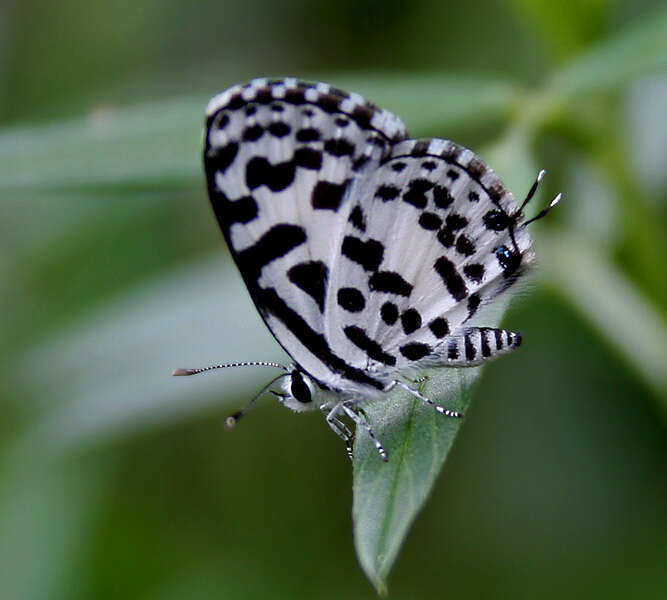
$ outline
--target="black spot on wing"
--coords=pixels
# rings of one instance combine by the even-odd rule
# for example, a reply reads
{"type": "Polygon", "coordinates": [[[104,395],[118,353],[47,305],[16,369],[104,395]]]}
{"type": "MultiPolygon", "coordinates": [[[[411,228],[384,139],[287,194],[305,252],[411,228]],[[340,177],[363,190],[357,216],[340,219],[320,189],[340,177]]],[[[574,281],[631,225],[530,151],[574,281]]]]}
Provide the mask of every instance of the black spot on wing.
{"type": "Polygon", "coordinates": [[[432,351],[431,347],[426,344],[414,342],[404,345],[400,347],[400,351],[403,356],[409,360],[413,361],[417,361],[423,358],[431,353],[432,351]]]}
{"type": "Polygon", "coordinates": [[[438,240],[444,247],[449,248],[454,244],[455,238],[455,233],[445,227],[438,231],[437,238],[438,240]]]}
{"type": "Polygon", "coordinates": [[[366,107],[362,106],[356,106],[352,113],[352,117],[359,127],[363,129],[369,129],[371,125],[371,121],[374,113],[374,111],[366,107]]]}
{"type": "Polygon", "coordinates": [[[435,185],[433,193],[434,202],[437,207],[443,209],[447,208],[453,203],[454,199],[447,188],[439,185],[435,185]]]}
{"type": "Polygon", "coordinates": [[[430,180],[419,178],[409,182],[407,191],[402,196],[403,201],[416,207],[417,208],[424,209],[427,204],[426,192],[435,186],[430,180]]]}
{"type": "Polygon", "coordinates": [[[322,152],[309,148],[298,148],[295,152],[293,161],[296,166],[311,170],[320,170],[322,163],[322,152]]]}
{"type": "Polygon", "coordinates": [[[284,98],[285,101],[291,104],[298,105],[304,104],[306,102],[305,97],[305,93],[303,89],[290,88],[286,90],[284,98]]]}
{"type": "Polygon", "coordinates": [[[463,216],[456,213],[452,213],[447,216],[445,220],[446,226],[449,230],[455,231],[459,230],[463,228],[468,224],[468,220],[463,216]]]}
{"type": "Polygon", "coordinates": [[[383,292],[408,297],[412,290],[412,285],[403,279],[401,275],[392,271],[377,271],[369,278],[369,286],[371,290],[378,292],[383,292]]]}
{"type": "Polygon", "coordinates": [[[440,276],[449,292],[457,301],[464,299],[467,295],[468,290],[464,281],[458,273],[454,264],[444,256],[439,257],[434,264],[434,269],[440,276]]]}
{"type": "Polygon", "coordinates": [[[397,198],[400,193],[400,189],[398,187],[391,185],[383,184],[378,187],[376,191],[375,196],[386,202],[397,198]]]}
{"type": "Polygon", "coordinates": [[[364,242],[360,239],[352,236],[346,236],[343,241],[342,248],[342,254],[351,260],[359,264],[367,271],[376,271],[382,261],[384,252],[384,246],[378,241],[370,239],[364,242]]]}
{"type": "Polygon", "coordinates": [[[272,165],[264,157],[254,157],[248,161],[246,168],[246,183],[249,189],[253,190],[263,185],[267,186],[271,190],[275,192],[281,191],[289,187],[293,182],[295,174],[295,166],[294,161],[288,161],[272,165]]]}
{"type": "Polygon", "coordinates": [[[255,124],[246,128],[243,133],[242,137],[244,141],[252,142],[257,140],[261,138],[264,133],[264,129],[259,125],[255,124]]]}
{"type": "Polygon", "coordinates": [[[487,169],[483,162],[476,158],[472,158],[469,162],[466,169],[470,176],[474,179],[479,180],[485,173],[487,169]]]}
{"type": "Polygon", "coordinates": [[[397,322],[399,314],[397,306],[391,302],[385,302],[381,308],[381,317],[385,324],[389,325],[393,325],[397,322]]]}
{"type": "Polygon", "coordinates": [[[245,196],[235,200],[229,200],[223,192],[215,188],[209,191],[212,206],[217,219],[223,229],[225,229],[236,223],[246,224],[254,220],[258,214],[258,207],[256,202],[252,196],[245,196]]]}
{"type": "Polygon", "coordinates": [[[428,149],[430,144],[430,140],[421,140],[417,141],[410,152],[411,156],[420,157],[424,156],[428,153],[428,149]]]}
{"type": "Polygon", "coordinates": [[[391,166],[392,171],[397,172],[401,172],[405,169],[407,165],[405,162],[401,161],[395,161],[391,166]]]}
{"type": "Polygon", "coordinates": [[[414,308],[410,308],[402,313],[401,317],[401,321],[405,334],[410,334],[417,330],[421,327],[422,323],[421,317],[418,311],[414,308]]]}
{"type": "Polygon", "coordinates": [[[324,181],[318,181],[311,194],[311,202],[314,209],[328,210],[337,211],[339,208],[350,180],[348,180],[340,184],[324,181]]]}
{"type": "Polygon", "coordinates": [[[354,144],[344,138],[335,138],[324,141],[324,148],[327,153],[336,157],[349,156],[353,155],[355,148],[354,144]]]}
{"type": "Polygon", "coordinates": [[[481,283],[484,276],[485,270],[484,265],[476,263],[472,263],[464,266],[463,271],[467,278],[476,283],[481,283]]]}
{"type": "Polygon", "coordinates": [[[386,353],[378,343],[370,338],[363,329],[357,326],[346,326],[343,330],[347,338],[356,346],[363,351],[372,359],[383,363],[393,367],[396,363],[396,358],[390,354],[386,353]]]}
{"type": "Polygon", "coordinates": [[[234,161],[237,155],[239,146],[237,142],[232,142],[222,147],[209,150],[206,159],[210,167],[222,173],[224,173],[234,161]]]}
{"type": "Polygon", "coordinates": [[[251,246],[239,252],[236,256],[240,271],[246,280],[252,283],[258,281],[262,268],[278,258],[284,256],[293,249],[305,242],[307,238],[304,228],[290,224],[277,224],[270,229],[251,246]]]}
{"type": "Polygon", "coordinates": [[[435,337],[439,339],[444,338],[449,332],[449,325],[446,319],[441,317],[438,317],[429,323],[429,328],[435,337]]]}
{"type": "Polygon", "coordinates": [[[419,225],[423,228],[427,230],[438,230],[443,222],[440,217],[434,213],[428,212],[423,212],[420,216],[419,221],[419,225]]]}
{"type": "Polygon", "coordinates": [[[304,128],[297,131],[296,136],[295,135],[297,141],[305,143],[316,141],[320,140],[320,133],[317,129],[313,128],[304,128]]]}
{"type": "Polygon", "coordinates": [[[463,234],[460,234],[456,241],[456,251],[465,256],[472,256],[475,252],[475,246],[472,241],[463,234]]]}
{"type": "Polygon", "coordinates": [[[324,312],[324,305],[326,294],[326,290],[328,275],[328,268],[323,262],[317,261],[310,261],[297,264],[289,269],[287,273],[288,278],[291,282],[313,298],[322,313],[324,312]]]}
{"type": "Polygon", "coordinates": [[[287,123],[280,121],[276,121],[268,125],[267,129],[270,134],[275,137],[280,138],[287,136],[291,133],[291,127],[287,123]]]}
{"type": "Polygon", "coordinates": [[[337,298],[338,304],[343,308],[349,312],[359,312],[363,310],[365,306],[365,300],[363,294],[358,289],[350,287],[338,289],[337,298]]]}
{"type": "Polygon", "coordinates": [[[480,305],[481,301],[479,294],[475,293],[469,296],[467,306],[468,311],[468,315],[467,319],[470,319],[477,311],[480,305]]]}
{"type": "Polygon", "coordinates": [[[366,220],[362,209],[360,205],[356,205],[352,210],[348,219],[348,220],[355,228],[361,232],[366,232],[366,220]]]}

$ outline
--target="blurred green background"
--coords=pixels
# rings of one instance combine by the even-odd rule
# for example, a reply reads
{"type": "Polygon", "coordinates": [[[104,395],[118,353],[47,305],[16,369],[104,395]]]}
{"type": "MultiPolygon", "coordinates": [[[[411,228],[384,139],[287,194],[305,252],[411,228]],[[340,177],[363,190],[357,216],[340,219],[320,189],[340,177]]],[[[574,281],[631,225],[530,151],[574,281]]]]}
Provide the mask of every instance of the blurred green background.
{"type": "Polygon", "coordinates": [[[664,2],[589,0],[574,3],[522,0],[463,2],[304,1],[184,2],[161,0],[107,2],[11,0],[0,5],[0,403],[0,597],[4,599],[369,598],[375,594],[358,565],[351,540],[351,465],[319,414],[295,417],[266,399],[234,433],[224,432],[222,418],[249,398],[272,373],[240,370],[191,379],[170,379],[172,368],[235,360],[286,359],[259,320],[224,246],[206,199],[199,149],[204,106],[210,96],[234,83],[263,75],[294,75],[357,91],[401,116],[413,136],[444,136],[477,150],[521,197],[541,166],[550,171],[533,210],[561,191],[564,203],[533,231],[542,264],[530,290],[515,300],[503,323],[524,333],[523,349],[485,369],[471,410],[433,494],[414,525],[390,578],[391,598],[667,598],[667,284],[666,280],[667,166],[667,13],[664,2]]]}

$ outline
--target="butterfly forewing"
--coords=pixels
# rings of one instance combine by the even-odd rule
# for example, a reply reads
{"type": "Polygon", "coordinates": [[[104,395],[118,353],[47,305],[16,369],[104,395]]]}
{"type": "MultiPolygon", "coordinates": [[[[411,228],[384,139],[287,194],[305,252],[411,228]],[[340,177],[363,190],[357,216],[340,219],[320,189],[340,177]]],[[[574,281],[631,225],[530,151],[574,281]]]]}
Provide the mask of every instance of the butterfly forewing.
{"type": "Polygon", "coordinates": [[[371,378],[348,367],[352,362],[335,355],[325,334],[326,296],[332,268],[338,263],[339,243],[348,220],[352,198],[359,194],[359,182],[367,173],[374,171],[389,154],[393,143],[405,137],[404,127],[398,118],[372,105],[359,96],[335,90],[324,84],[309,85],[295,80],[255,80],[246,86],[234,88],[213,99],[209,106],[204,155],[209,194],[217,218],[253,299],[278,341],[303,369],[325,386],[334,386],[340,377],[367,383],[371,378]]]}

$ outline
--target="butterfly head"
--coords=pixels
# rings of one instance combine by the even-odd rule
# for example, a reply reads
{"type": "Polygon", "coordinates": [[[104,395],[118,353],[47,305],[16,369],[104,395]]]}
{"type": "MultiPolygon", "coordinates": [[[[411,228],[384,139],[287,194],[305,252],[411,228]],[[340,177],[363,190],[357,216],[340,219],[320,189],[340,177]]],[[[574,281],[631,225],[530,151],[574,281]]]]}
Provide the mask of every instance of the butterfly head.
{"type": "Polygon", "coordinates": [[[283,392],[273,392],[284,406],[296,412],[303,412],[317,409],[319,404],[315,400],[319,390],[317,384],[307,375],[295,367],[289,373],[282,377],[281,386],[283,392]]]}

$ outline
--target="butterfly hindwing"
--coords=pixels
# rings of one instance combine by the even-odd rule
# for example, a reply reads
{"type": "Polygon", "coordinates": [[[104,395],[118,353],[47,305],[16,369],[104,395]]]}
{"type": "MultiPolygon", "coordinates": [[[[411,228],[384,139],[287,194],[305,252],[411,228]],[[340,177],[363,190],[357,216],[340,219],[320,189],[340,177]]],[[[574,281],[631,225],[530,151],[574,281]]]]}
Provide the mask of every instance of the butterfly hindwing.
{"type": "Polygon", "coordinates": [[[341,245],[341,262],[332,274],[327,304],[333,312],[326,321],[327,334],[335,351],[354,358],[353,365],[378,373],[399,371],[422,364],[447,364],[449,339],[484,305],[508,287],[534,258],[530,239],[525,231],[511,228],[511,217],[517,208],[512,197],[494,173],[471,152],[448,141],[434,140],[408,140],[395,145],[390,156],[363,183],[353,205],[363,223],[363,228],[349,221],[341,245]],[[345,244],[365,249],[355,256],[345,252],[345,244]],[[519,251],[513,262],[506,260],[505,250],[513,256],[519,251]],[[341,302],[341,290],[345,292],[346,302],[341,302]]]}

